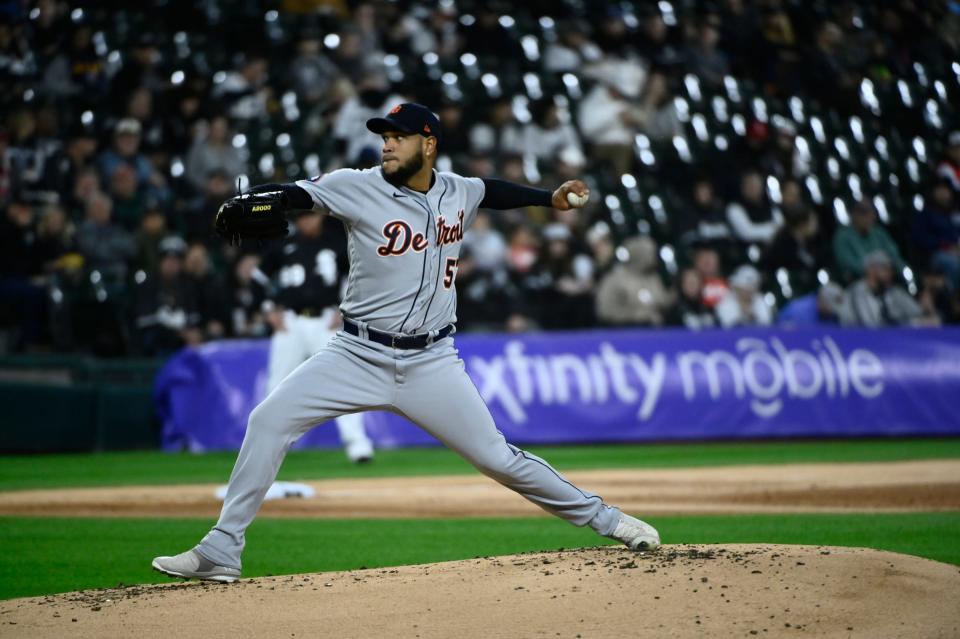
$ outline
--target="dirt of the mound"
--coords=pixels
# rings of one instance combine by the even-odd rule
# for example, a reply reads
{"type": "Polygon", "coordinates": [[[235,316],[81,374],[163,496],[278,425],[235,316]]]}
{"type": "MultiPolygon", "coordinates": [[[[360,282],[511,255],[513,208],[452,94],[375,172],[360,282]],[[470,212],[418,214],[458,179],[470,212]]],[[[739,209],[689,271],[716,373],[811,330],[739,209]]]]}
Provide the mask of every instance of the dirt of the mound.
{"type": "MultiPolygon", "coordinates": [[[[630,512],[651,515],[702,513],[738,513],[960,510],[960,459],[904,462],[711,467],[678,469],[577,471],[566,474],[572,481],[630,512]]],[[[343,479],[308,482],[317,492],[314,498],[272,501],[263,505],[262,516],[391,518],[406,517],[530,516],[544,513],[511,491],[478,474],[473,475],[343,479]]],[[[0,515],[145,516],[186,516],[217,517],[220,507],[212,485],[178,485],[17,491],[0,493],[0,515]]]]}
{"type": "Polygon", "coordinates": [[[655,553],[639,554],[613,547],[551,552],[395,568],[251,579],[230,585],[184,584],[127,587],[0,602],[0,635],[23,637],[177,637],[181,639],[219,637],[413,637],[431,638],[562,637],[567,638],[686,637],[899,637],[950,638],[960,636],[960,567],[909,556],[872,550],[828,547],[730,545],[726,546],[668,546],[655,553]]]}

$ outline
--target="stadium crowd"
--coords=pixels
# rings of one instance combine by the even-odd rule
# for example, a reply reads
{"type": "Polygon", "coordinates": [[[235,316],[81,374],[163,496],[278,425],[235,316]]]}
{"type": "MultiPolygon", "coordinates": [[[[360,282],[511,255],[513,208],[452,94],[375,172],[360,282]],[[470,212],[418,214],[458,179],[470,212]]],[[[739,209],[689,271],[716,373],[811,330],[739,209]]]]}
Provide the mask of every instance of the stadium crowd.
{"type": "MultiPolygon", "coordinates": [[[[259,267],[266,247],[229,248],[210,232],[218,204],[246,185],[300,179],[342,167],[370,167],[378,162],[380,142],[363,124],[403,100],[432,105],[444,126],[440,168],[553,188],[564,180],[582,176],[592,190],[585,210],[481,211],[465,242],[457,276],[459,329],[520,331],[608,326],[690,327],[833,323],[852,326],[939,325],[960,320],[960,31],[956,3],[902,0],[890,3],[747,0],[632,2],[528,2],[283,0],[272,3],[156,0],[139,4],[0,1],[0,73],[5,89],[0,137],[0,317],[6,350],[84,351],[106,356],[158,355],[209,339],[269,335],[262,304],[271,294],[259,267]]],[[[332,221],[323,232],[343,233],[332,221]]]]}

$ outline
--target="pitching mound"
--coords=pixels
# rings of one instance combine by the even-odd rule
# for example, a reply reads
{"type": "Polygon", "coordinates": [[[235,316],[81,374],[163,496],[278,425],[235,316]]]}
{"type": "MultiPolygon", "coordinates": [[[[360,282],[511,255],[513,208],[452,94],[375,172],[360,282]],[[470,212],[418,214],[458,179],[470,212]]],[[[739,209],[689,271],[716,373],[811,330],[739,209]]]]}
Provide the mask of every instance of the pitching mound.
{"type": "Polygon", "coordinates": [[[188,583],[91,591],[0,602],[0,635],[24,637],[240,637],[511,637],[795,637],[960,637],[960,568],[910,556],[872,550],[828,547],[730,545],[726,546],[670,546],[648,555],[611,547],[541,553],[384,569],[252,579],[231,585],[188,583]]]}

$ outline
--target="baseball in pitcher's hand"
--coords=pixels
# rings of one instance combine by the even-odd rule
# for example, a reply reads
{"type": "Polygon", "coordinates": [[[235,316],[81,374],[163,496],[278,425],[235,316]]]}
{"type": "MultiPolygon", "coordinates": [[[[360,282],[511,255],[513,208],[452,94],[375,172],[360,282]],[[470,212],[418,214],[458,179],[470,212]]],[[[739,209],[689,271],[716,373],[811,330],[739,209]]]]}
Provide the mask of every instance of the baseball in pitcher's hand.
{"type": "Polygon", "coordinates": [[[555,190],[552,196],[552,207],[559,210],[569,210],[575,208],[580,208],[585,204],[590,192],[588,188],[584,182],[580,180],[570,180],[562,184],[559,188],[555,190]],[[569,197],[571,193],[575,197],[569,197]]]}

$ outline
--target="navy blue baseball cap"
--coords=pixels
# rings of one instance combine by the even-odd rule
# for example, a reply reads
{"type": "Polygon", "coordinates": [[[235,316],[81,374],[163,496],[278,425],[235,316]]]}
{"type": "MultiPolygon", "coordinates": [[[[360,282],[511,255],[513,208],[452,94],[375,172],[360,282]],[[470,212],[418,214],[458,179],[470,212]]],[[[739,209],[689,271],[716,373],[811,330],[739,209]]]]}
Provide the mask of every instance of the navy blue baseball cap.
{"type": "Polygon", "coordinates": [[[414,103],[403,103],[394,107],[385,117],[369,119],[366,123],[367,128],[374,133],[380,134],[390,131],[398,131],[410,134],[419,134],[425,137],[435,136],[439,144],[441,140],[441,129],[439,121],[430,109],[420,104],[414,103]]]}

